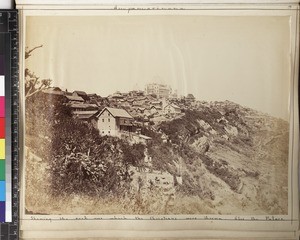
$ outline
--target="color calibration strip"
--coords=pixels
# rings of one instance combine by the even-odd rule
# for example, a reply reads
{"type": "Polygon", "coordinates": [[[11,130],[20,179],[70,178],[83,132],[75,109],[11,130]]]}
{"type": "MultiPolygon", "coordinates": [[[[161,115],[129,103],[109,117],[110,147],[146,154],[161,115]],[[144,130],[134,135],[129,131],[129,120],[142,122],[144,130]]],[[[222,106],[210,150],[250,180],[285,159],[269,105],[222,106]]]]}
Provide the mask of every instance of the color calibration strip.
{"type": "Polygon", "coordinates": [[[5,76],[0,71],[0,222],[5,222],[5,206],[6,194],[5,179],[6,181],[5,172],[5,76]]]}
{"type": "Polygon", "coordinates": [[[15,240],[19,240],[19,190],[18,186],[19,180],[19,166],[18,162],[19,150],[18,138],[19,104],[19,61],[18,18],[18,10],[0,10],[0,99],[1,97],[0,107],[0,178],[0,239],[15,240]]]}
{"type": "Polygon", "coordinates": [[[9,31],[9,25],[12,24],[10,20],[10,14],[7,12],[2,12],[0,15],[0,222],[12,222],[12,168],[11,170],[12,162],[12,145],[11,138],[12,140],[11,116],[12,112],[11,89],[11,72],[12,68],[11,59],[11,35],[9,31]]]}
{"type": "MultiPolygon", "coordinates": [[[[2,67],[0,67],[0,125],[0,177],[0,222],[5,222],[6,210],[5,204],[6,196],[6,188],[5,179],[6,181],[5,172],[5,160],[6,156],[5,155],[6,151],[5,146],[6,146],[5,141],[6,131],[5,126],[5,107],[6,109],[5,102],[5,70],[4,62],[5,60],[5,54],[4,54],[0,52],[0,63],[2,67]]],[[[0,37],[3,38],[3,36],[0,37]]],[[[2,40],[1,43],[3,42],[2,40]]]]}

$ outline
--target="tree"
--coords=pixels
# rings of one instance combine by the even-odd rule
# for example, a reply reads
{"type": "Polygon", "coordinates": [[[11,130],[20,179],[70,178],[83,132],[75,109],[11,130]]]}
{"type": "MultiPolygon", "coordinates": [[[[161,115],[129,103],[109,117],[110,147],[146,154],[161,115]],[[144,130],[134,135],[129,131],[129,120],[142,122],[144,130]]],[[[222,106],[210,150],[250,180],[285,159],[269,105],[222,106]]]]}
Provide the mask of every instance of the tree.
{"type": "MultiPolygon", "coordinates": [[[[50,79],[41,79],[37,76],[36,76],[34,72],[31,72],[27,67],[25,70],[25,97],[26,99],[31,96],[45,89],[50,87],[52,80],[50,79]]],[[[31,55],[33,51],[39,48],[41,48],[44,46],[42,45],[30,49],[26,48],[25,53],[25,59],[28,59],[31,55]]]]}
{"type": "Polygon", "coordinates": [[[42,45],[35,47],[29,50],[28,51],[28,47],[26,47],[25,52],[25,59],[28,59],[31,55],[32,52],[37,49],[43,47],[43,45],[42,45]]]}

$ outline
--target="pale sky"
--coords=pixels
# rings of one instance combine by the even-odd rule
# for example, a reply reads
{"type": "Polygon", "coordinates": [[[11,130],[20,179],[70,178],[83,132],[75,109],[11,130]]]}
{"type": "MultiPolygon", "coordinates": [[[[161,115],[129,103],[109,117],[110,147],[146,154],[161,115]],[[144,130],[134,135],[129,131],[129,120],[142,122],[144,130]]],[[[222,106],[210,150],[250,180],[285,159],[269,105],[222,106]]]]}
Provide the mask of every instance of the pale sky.
{"type": "Polygon", "coordinates": [[[133,89],[143,89],[147,83],[156,82],[168,84],[181,95],[193,94],[198,100],[215,101],[229,100],[237,103],[287,120],[288,116],[289,81],[290,77],[289,69],[290,57],[289,21],[288,17],[257,17],[170,16],[161,16],[85,16],[79,17],[63,16],[49,17],[45,16],[27,17],[26,45],[30,48],[43,44],[43,48],[34,51],[31,57],[26,60],[26,67],[42,78],[49,78],[53,80],[53,85],[69,91],[80,90],[105,96],[113,93],[118,90],[124,93],[133,89]]]}

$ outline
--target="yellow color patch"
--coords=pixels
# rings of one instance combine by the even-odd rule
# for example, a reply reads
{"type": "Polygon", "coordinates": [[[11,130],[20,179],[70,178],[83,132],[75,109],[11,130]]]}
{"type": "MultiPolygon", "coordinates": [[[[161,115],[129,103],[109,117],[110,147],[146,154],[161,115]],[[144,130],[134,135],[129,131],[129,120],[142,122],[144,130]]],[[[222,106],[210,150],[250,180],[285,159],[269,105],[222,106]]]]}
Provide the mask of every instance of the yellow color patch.
{"type": "Polygon", "coordinates": [[[5,139],[0,139],[0,159],[5,159],[5,139]]]}

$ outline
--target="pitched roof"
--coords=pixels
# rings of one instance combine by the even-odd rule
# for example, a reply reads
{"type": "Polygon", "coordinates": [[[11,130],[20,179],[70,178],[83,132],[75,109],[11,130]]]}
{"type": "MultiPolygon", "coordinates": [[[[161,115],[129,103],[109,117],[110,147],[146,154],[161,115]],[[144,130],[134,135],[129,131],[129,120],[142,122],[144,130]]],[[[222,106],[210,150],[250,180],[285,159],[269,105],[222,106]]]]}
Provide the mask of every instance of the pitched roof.
{"type": "Polygon", "coordinates": [[[81,119],[88,119],[94,116],[97,111],[83,111],[85,112],[79,111],[75,111],[77,112],[73,112],[73,114],[76,118],[81,119]]]}
{"type": "Polygon", "coordinates": [[[84,99],[83,98],[79,96],[75,96],[71,95],[70,97],[70,95],[66,95],[66,98],[71,101],[82,101],[83,103],[84,99]]]}
{"type": "Polygon", "coordinates": [[[114,98],[124,98],[123,94],[118,91],[114,93],[114,95],[113,93],[111,97],[114,98]]]}
{"type": "Polygon", "coordinates": [[[115,117],[130,118],[134,118],[124,109],[115,108],[105,107],[98,115],[97,117],[101,116],[102,113],[106,110],[108,110],[114,118],[115,117]]]}
{"type": "Polygon", "coordinates": [[[74,111],[73,114],[76,115],[92,115],[96,113],[97,112],[99,111],[95,110],[92,110],[90,111],[74,111]]]}
{"type": "Polygon", "coordinates": [[[153,101],[150,103],[155,104],[161,104],[161,101],[153,101]]]}
{"type": "Polygon", "coordinates": [[[66,95],[64,96],[72,96],[72,93],[67,91],[63,93],[66,95]]]}
{"type": "Polygon", "coordinates": [[[87,96],[87,93],[83,91],[75,91],[72,93],[77,93],[78,95],[82,95],[87,96]]]}
{"type": "Polygon", "coordinates": [[[69,105],[71,108],[97,108],[99,107],[95,104],[80,103],[73,103],[69,105]]]}
{"type": "Polygon", "coordinates": [[[169,104],[164,107],[165,108],[167,107],[170,106],[176,109],[180,109],[180,107],[174,104],[169,104]]]}
{"type": "Polygon", "coordinates": [[[157,110],[161,110],[163,109],[159,106],[156,106],[152,105],[149,109],[155,108],[157,110]]]}
{"type": "Polygon", "coordinates": [[[100,97],[98,98],[102,97],[96,94],[97,93],[93,93],[91,94],[87,94],[88,97],[100,97]]]}

